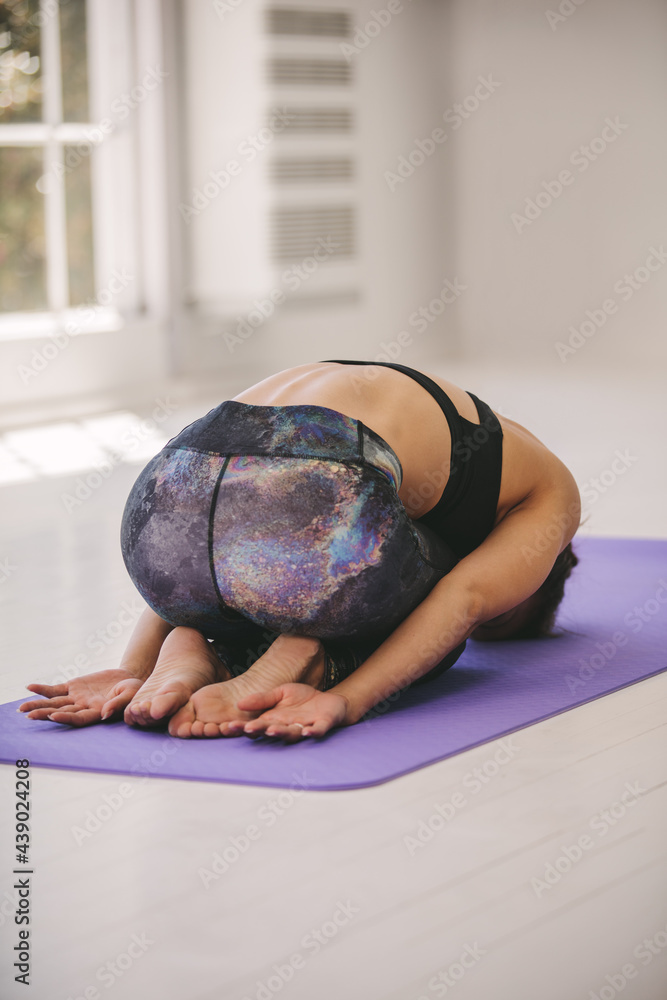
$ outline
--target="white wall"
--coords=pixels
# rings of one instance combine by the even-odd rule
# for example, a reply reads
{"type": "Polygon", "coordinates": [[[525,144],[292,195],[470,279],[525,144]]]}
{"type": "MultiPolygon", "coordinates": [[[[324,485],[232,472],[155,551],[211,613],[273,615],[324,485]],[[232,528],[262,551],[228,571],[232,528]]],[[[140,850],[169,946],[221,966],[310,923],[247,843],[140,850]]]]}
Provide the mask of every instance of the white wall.
{"type": "MultiPolygon", "coordinates": [[[[327,357],[376,358],[385,342],[394,341],[403,329],[412,334],[412,343],[401,351],[400,360],[411,365],[423,357],[455,351],[454,306],[449,306],[422,331],[409,324],[409,316],[440,293],[445,278],[455,279],[452,261],[452,191],[444,149],[439,147],[408,180],[392,191],[385,177],[412,148],[416,139],[428,134],[442,117],[443,68],[449,63],[442,54],[450,42],[445,26],[449,10],[437,0],[394,0],[394,12],[389,22],[351,57],[354,68],[357,92],[355,145],[359,168],[354,197],[359,207],[358,228],[360,254],[359,300],[323,306],[288,300],[246,343],[230,352],[223,339],[224,323],[197,315],[197,305],[211,295],[211,281],[204,287],[201,275],[211,273],[206,261],[221,261],[233,248],[234,226],[221,225],[215,218],[232,218],[234,198],[241,193],[241,183],[231,184],[206,210],[186,227],[192,267],[189,284],[194,305],[191,322],[183,332],[187,369],[204,373],[216,368],[250,371],[259,377],[281,368],[327,357]]],[[[186,106],[188,125],[186,196],[224,160],[221,140],[228,126],[220,112],[233,81],[223,54],[232,33],[247,34],[243,25],[255,19],[260,0],[247,0],[220,19],[211,4],[185,0],[186,106]]],[[[353,38],[373,17],[373,12],[387,7],[372,0],[355,0],[353,38]]],[[[248,101],[247,90],[235,91],[248,107],[247,132],[257,127],[254,99],[248,101]]],[[[247,233],[239,232],[244,255],[247,247],[247,233]]],[[[298,105],[321,96],[304,94],[298,105]]],[[[236,132],[243,133],[242,123],[235,122],[236,132]]],[[[263,263],[259,258],[257,271],[261,275],[263,263]]],[[[250,61],[258,56],[253,48],[250,61]]]]}
{"type": "Polygon", "coordinates": [[[667,342],[664,334],[667,299],[667,264],[662,264],[632,295],[613,286],[645,263],[651,247],[667,246],[667,200],[665,196],[665,163],[667,159],[667,6],[662,0],[588,0],[559,4],[574,12],[551,27],[545,11],[558,11],[558,2],[519,0],[451,0],[453,43],[446,48],[453,57],[454,91],[465,94],[479,73],[492,75],[501,84],[486,104],[466,121],[449,150],[454,155],[457,220],[455,229],[456,267],[470,286],[459,302],[459,332],[470,358],[507,357],[552,365],[566,372],[578,368],[666,362],[667,342]],[[564,169],[570,169],[574,181],[519,234],[510,218],[564,169]],[[599,311],[607,299],[618,308],[578,350],[561,361],[554,344],[568,341],[570,324],[580,328],[588,310],[599,311]],[[601,134],[607,116],[628,126],[584,172],[569,160],[572,153],[601,134]]]}
{"type": "MultiPolygon", "coordinates": [[[[565,17],[547,0],[403,0],[400,11],[354,58],[358,84],[360,243],[363,259],[362,302],[323,309],[289,303],[232,355],[219,336],[201,337],[201,322],[187,331],[191,363],[201,371],[214,367],[272,370],[325,356],[374,357],[405,328],[414,336],[397,358],[407,364],[439,364],[455,357],[546,364],[561,372],[667,361],[663,316],[667,297],[667,266],[654,256],[645,270],[652,246],[659,249],[667,235],[665,96],[667,92],[667,6],[660,0],[564,0],[565,17]],[[446,276],[467,286],[465,292],[421,333],[407,321],[410,315],[434,297],[446,276]],[[439,127],[447,138],[392,193],[384,175],[439,127]],[[603,134],[606,118],[624,125],[602,153],[595,142],[587,170],[570,158],[603,134]],[[541,191],[537,217],[518,231],[513,221],[541,191]],[[549,203],[544,187],[566,169],[572,181],[549,203]],[[632,290],[623,277],[639,269],[638,288],[632,290]],[[452,109],[463,102],[470,112],[464,121],[452,109]],[[570,345],[571,326],[585,329],[570,345]]],[[[215,116],[215,97],[223,69],[214,59],[191,60],[187,75],[188,104],[215,116]]],[[[205,35],[214,49],[229,26],[214,16],[211,5],[189,0],[186,26],[191,40],[205,35]]],[[[199,137],[189,152],[190,176],[203,176],[220,165],[199,137]]],[[[362,0],[355,3],[355,24],[361,28],[382,5],[362,0]]]]}
{"type": "MultiPolygon", "coordinates": [[[[361,98],[360,121],[362,168],[362,237],[367,271],[365,325],[361,341],[353,350],[353,357],[375,359],[383,342],[392,342],[402,330],[410,334],[413,342],[395,359],[410,366],[430,357],[446,357],[456,352],[455,302],[447,302],[439,316],[428,304],[440,295],[445,280],[455,281],[457,273],[453,258],[454,244],[451,238],[454,200],[452,169],[446,157],[446,143],[436,144],[420,164],[421,155],[413,156],[414,172],[398,184],[386,175],[397,173],[400,157],[408,158],[415,149],[415,141],[425,139],[442,121],[444,106],[441,97],[451,51],[447,5],[438,0],[402,0],[402,12],[358,57],[361,98]],[[430,310],[425,330],[409,318],[423,306],[430,310]]],[[[364,0],[358,21],[363,25],[380,5],[364,0]]]]}

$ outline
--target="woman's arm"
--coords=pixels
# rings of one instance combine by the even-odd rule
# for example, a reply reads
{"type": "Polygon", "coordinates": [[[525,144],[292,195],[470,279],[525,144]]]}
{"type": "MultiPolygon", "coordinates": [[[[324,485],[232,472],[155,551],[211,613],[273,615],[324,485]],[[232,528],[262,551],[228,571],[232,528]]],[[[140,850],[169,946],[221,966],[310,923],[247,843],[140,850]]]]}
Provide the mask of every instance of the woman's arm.
{"type": "Polygon", "coordinates": [[[481,607],[473,591],[458,586],[452,571],[440,581],[427,596],[371,655],[364,663],[340,683],[329,689],[328,693],[341,696],[347,704],[344,725],[350,725],[355,723],[377,704],[396,692],[406,687],[432,669],[452,650],[471,634],[480,622],[481,607]]]}
{"type": "Polygon", "coordinates": [[[378,702],[424,675],[473,632],[478,625],[512,609],[532,595],[545,580],[556,558],[572,538],[579,524],[581,512],[579,493],[573,478],[568,473],[557,487],[545,488],[509,512],[479,547],[459,562],[454,569],[439,581],[427,597],[370,656],[358,669],[329,691],[344,698],[347,704],[345,724],[354,724],[378,702]]]}
{"type": "Polygon", "coordinates": [[[559,553],[565,548],[579,526],[581,512],[579,492],[568,470],[554,482],[545,482],[542,488],[511,510],[477,549],[461,560],[358,669],[328,691],[320,692],[304,684],[289,684],[248,696],[238,702],[239,709],[264,711],[259,717],[247,723],[235,722],[233,727],[255,736],[263,731],[293,741],[304,735],[322,736],[335,726],[355,724],[379,702],[424,675],[483,623],[515,607],[535,593],[547,577],[559,553]]]}

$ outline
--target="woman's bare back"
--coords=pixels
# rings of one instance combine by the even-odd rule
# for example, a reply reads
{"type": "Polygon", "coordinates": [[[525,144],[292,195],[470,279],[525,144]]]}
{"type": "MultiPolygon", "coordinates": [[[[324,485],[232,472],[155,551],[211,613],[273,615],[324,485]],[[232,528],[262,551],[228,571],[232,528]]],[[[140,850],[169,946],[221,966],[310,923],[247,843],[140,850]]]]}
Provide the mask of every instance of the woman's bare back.
{"type": "MultiPolygon", "coordinates": [[[[435,399],[417,382],[400,371],[376,365],[343,365],[327,362],[306,364],[279,372],[238,394],[234,400],[257,405],[282,405],[311,404],[329,407],[363,423],[387,441],[400,459],[404,476],[399,495],[413,518],[421,517],[434,507],[447,481],[451,450],[451,436],[445,416],[435,399]],[[434,480],[443,485],[436,495],[422,500],[419,487],[434,480]]],[[[509,511],[534,494],[573,477],[561,461],[528,430],[509,418],[496,413],[503,429],[503,463],[500,493],[495,524],[499,523],[509,511]]],[[[424,372],[445,391],[462,416],[473,423],[480,423],[474,402],[465,390],[438,376],[424,372]]]]}

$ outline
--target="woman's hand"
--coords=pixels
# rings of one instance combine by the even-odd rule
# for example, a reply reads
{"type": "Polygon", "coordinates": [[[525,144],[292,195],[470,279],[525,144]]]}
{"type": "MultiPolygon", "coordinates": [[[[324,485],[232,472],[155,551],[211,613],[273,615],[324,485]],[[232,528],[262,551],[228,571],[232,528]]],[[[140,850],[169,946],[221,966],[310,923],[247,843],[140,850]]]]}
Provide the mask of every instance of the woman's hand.
{"type": "Polygon", "coordinates": [[[335,726],[344,724],[348,706],[345,698],[333,693],[320,691],[307,684],[299,683],[286,683],[265,692],[256,692],[238,700],[237,707],[244,711],[258,711],[269,709],[255,719],[247,722],[239,720],[230,722],[227,733],[240,732],[252,736],[262,735],[277,736],[288,742],[294,742],[305,736],[322,736],[335,726]]]}
{"type": "Polygon", "coordinates": [[[26,687],[35,693],[46,697],[23,703],[18,710],[28,713],[28,719],[47,720],[78,727],[95,723],[123,710],[129,703],[143,683],[142,679],[122,668],[114,668],[101,671],[76,678],[61,685],[31,684],[26,687]]]}

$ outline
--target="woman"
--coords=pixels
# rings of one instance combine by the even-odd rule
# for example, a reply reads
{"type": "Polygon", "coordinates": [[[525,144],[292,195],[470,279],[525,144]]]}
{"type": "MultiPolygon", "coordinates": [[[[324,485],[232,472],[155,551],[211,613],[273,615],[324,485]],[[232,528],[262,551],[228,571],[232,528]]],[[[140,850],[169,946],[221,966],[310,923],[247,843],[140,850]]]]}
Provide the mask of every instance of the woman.
{"type": "Polygon", "coordinates": [[[58,686],[30,684],[29,689],[48,698],[20,706],[32,718],[82,726],[123,712],[126,723],[145,726],[167,720],[174,736],[276,735],[289,742],[354,723],[393,692],[437,676],[460,656],[469,637],[484,640],[550,635],[567,576],[577,562],[570,543],[580,523],[580,495],[570,471],[529,431],[454,384],[398,364],[327,360],[282,371],[221,404],[178,434],[142,471],[127,501],[121,534],[126,567],[147,604],[118,669],[99,672],[58,686]]]}

